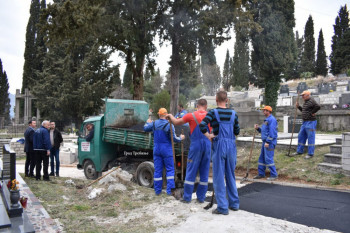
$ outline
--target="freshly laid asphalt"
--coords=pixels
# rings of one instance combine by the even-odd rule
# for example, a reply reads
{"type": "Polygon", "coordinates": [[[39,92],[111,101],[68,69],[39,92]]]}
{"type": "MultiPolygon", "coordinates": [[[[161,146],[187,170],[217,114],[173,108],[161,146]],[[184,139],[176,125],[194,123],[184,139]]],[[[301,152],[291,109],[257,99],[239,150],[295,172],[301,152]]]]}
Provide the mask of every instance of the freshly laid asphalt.
{"type": "Polygon", "coordinates": [[[273,184],[259,183],[252,183],[238,189],[240,201],[240,209],[250,212],[266,216],[284,220],[309,226],[343,232],[350,232],[350,193],[334,191],[329,191],[307,188],[292,187],[273,184]]]}

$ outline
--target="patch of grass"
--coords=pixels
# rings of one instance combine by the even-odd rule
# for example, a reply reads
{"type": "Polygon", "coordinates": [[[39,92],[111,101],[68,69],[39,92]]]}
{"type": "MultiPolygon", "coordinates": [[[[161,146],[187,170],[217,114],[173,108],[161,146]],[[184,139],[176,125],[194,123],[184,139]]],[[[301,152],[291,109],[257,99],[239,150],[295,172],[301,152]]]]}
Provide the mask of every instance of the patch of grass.
{"type": "Polygon", "coordinates": [[[92,207],[85,205],[73,205],[72,208],[74,210],[81,211],[85,211],[90,209],[92,207]]]}
{"type": "Polygon", "coordinates": [[[344,178],[346,176],[343,174],[335,174],[334,177],[338,179],[344,178]]]}
{"type": "Polygon", "coordinates": [[[332,180],[331,183],[333,185],[340,185],[340,180],[338,179],[334,179],[336,180],[332,180]]]}
{"type": "MultiPolygon", "coordinates": [[[[325,146],[321,147],[316,147],[315,154],[313,158],[309,160],[305,160],[303,154],[295,157],[289,157],[285,155],[289,152],[287,150],[279,149],[278,146],[275,150],[275,154],[274,161],[280,178],[287,181],[295,181],[301,183],[303,182],[308,183],[313,183],[318,185],[329,186],[339,185],[343,188],[350,189],[350,178],[342,174],[331,174],[323,173],[319,171],[317,165],[322,162],[324,158],[324,154],[329,153],[329,146],[325,146]]],[[[249,153],[250,149],[250,145],[245,147],[237,147],[237,168],[245,171],[247,166],[249,153]]],[[[250,166],[251,169],[250,176],[257,175],[258,160],[260,153],[260,146],[256,144],[253,150],[253,154],[250,166]]],[[[267,174],[269,171],[267,168],[267,174]]]]}
{"type": "MultiPolygon", "coordinates": [[[[56,177],[49,182],[38,181],[28,178],[24,178],[31,190],[49,213],[53,219],[58,219],[64,226],[64,231],[69,232],[148,232],[152,232],[156,231],[156,227],[152,225],[149,221],[151,217],[144,213],[141,217],[137,217],[129,222],[118,221],[118,225],[115,222],[121,214],[126,215],[132,211],[133,212],[147,204],[158,203],[167,197],[155,198],[153,189],[146,188],[131,184],[126,191],[104,192],[96,199],[90,200],[87,197],[89,193],[86,189],[76,189],[75,186],[65,184],[66,178],[56,177]],[[70,197],[66,201],[63,196],[70,197]],[[144,195],[139,197],[140,194],[144,195]]],[[[87,185],[90,181],[86,181],[73,179],[76,184],[83,185],[87,185]]]]}

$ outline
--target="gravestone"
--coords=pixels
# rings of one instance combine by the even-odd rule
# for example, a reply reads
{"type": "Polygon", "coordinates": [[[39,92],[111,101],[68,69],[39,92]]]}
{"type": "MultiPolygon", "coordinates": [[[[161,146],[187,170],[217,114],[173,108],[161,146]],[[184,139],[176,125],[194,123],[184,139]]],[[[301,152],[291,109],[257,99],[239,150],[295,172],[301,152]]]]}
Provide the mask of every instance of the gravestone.
{"type": "MultiPolygon", "coordinates": [[[[295,122],[294,133],[298,133],[300,130],[301,126],[303,122],[302,118],[300,117],[296,117],[295,122]]],[[[293,127],[294,118],[293,116],[289,116],[288,121],[288,133],[292,133],[293,127]]]]}
{"type": "Polygon", "coordinates": [[[297,88],[297,92],[301,94],[303,91],[308,90],[308,86],[307,86],[306,82],[299,82],[297,88]]]}

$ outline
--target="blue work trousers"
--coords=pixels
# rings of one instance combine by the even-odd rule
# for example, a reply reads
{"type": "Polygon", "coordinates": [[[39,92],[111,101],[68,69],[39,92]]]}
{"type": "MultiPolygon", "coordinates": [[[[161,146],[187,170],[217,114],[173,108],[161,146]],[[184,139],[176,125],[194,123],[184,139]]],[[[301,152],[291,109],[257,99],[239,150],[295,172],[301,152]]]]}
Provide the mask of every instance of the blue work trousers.
{"type": "Polygon", "coordinates": [[[317,121],[316,120],[314,121],[304,121],[300,129],[298,136],[298,144],[297,153],[301,154],[304,153],[304,148],[306,144],[306,139],[308,142],[308,155],[312,156],[314,155],[315,145],[315,138],[317,121]]]}
{"type": "Polygon", "coordinates": [[[155,152],[153,156],[154,162],[154,169],[155,167],[154,176],[154,186],[155,194],[158,195],[161,193],[163,184],[163,168],[165,167],[166,170],[167,188],[166,190],[168,195],[171,195],[171,189],[175,188],[174,176],[175,174],[173,157],[171,155],[169,156],[164,156],[160,154],[156,153],[155,152]]]}
{"type": "Polygon", "coordinates": [[[258,163],[258,170],[259,176],[265,177],[265,173],[266,167],[268,167],[270,171],[270,176],[272,177],[276,177],[278,176],[274,162],[274,153],[275,145],[271,144],[270,143],[268,148],[265,147],[265,141],[263,141],[262,145],[261,152],[258,163]]]}
{"type": "Polygon", "coordinates": [[[239,209],[239,201],[235,177],[235,170],[237,155],[235,141],[228,139],[221,139],[213,142],[213,156],[212,160],[213,164],[213,181],[214,187],[217,203],[217,208],[219,212],[224,213],[228,213],[228,207],[236,209],[239,209]],[[226,185],[224,184],[226,180],[226,185]],[[227,201],[226,194],[228,198],[227,201]]]}
{"type": "Polygon", "coordinates": [[[199,170],[200,181],[196,191],[197,199],[201,202],[205,200],[206,194],[208,187],[208,179],[210,164],[210,158],[211,144],[209,140],[205,138],[205,139],[196,140],[192,140],[191,143],[187,161],[186,176],[184,184],[184,192],[183,199],[188,202],[191,201],[196,177],[199,170]]]}

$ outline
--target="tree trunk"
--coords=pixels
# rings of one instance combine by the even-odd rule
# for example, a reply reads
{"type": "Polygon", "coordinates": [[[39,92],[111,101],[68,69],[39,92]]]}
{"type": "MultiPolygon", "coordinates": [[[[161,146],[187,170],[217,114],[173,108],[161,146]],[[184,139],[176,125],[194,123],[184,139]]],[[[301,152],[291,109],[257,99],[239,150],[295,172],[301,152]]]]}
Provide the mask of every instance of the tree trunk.
{"type": "Polygon", "coordinates": [[[145,57],[144,55],[138,55],[140,56],[136,56],[136,63],[134,68],[133,66],[133,90],[134,88],[133,99],[136,100],[143,100],[143,73],[145,57]]]}
{"type": "Polygon", "coordinates": [[[174,16],[174,25],[172,37],[172,48],[171,67],[170,88],[170,97],[171,95],[170,104],[170,113],[175,114],[177,110],[178,101],[179,97],[179,81],[180,59],[180,48],[178,30],[180,28],[180,24],[178,18],[179,17],[176,13],[174,16]]]}

